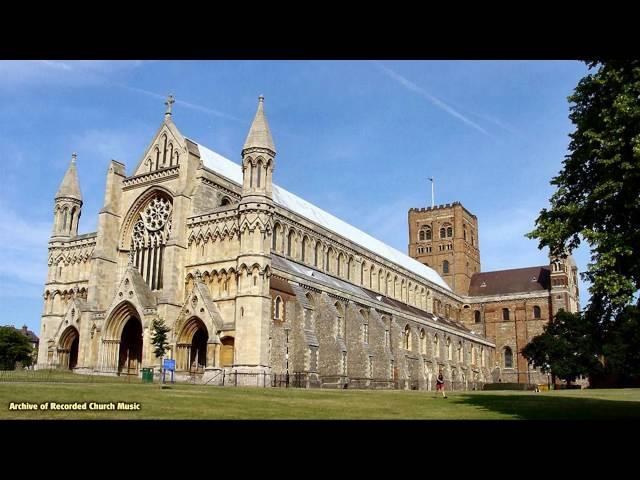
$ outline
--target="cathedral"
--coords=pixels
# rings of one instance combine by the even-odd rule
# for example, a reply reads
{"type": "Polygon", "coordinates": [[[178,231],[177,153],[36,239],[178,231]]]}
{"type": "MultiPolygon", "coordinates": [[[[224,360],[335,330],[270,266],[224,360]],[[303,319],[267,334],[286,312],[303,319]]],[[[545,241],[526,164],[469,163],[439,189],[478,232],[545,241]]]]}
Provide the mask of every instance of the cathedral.
{"type": "MultiPolygon", "coordinates": [[[[161,369],[151,342],[153,320],[162,319],[170,328],[168,349],[163,357],[175,359],[176,376],[215,386],[232,380],[235,385],[269,386],[291,377],[307,387],[432,389],[439,370],[454,389],[471,389],[492,381],[538,382],[539,372],[530,371],[518,352],[558,308],[577,309],[576,269],[570,258],[541,267],[501,272],[480,272],[477,219],[458,203],[409,211],[409,255],[405,255],[273,183],[276,153],[261,97],[237,164],[181,133],[172,118],[173,97],[169,96],[163,121],[131,174],[115,159],[108,165],[103,207],[98,213],[97,232],[78,234],[83,202],[74,154],[56,195],[38,353],[38,368],[63,368],[79,373],[114,375],[140,375],[142,368],[161,369]]],[[[286,158],[279,165],[287,169],[286,158]]]]}
{"type": "Polygon", "coordinates": [[[532,338],[542,333],[544,325],[560,310],[579,312],[578,270],[573,257],[551,259],[550,263],[545,265],[497,271],[482,272],[480,266],[480,250],[478,236],[478,219],[459,202],[449,204],[410,210],[408,215],[409,225],[409,254],[418,261],[435,269],[458,296],[459,303],[435,301],[434,313],[447,316],[463,322],[473,332],[491,341],[495,346],[496,356],[494,368],[494,380],[513,383],[548,383],[546,376],[531,368],[527,360],[520,352],[532,338]]]}

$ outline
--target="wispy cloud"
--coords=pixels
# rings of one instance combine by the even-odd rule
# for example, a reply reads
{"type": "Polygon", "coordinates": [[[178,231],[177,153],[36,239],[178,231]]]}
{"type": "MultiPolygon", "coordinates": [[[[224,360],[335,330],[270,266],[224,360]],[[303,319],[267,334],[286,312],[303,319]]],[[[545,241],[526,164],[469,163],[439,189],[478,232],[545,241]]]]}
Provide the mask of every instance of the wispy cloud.
{"type": "MultiPolygon", "coordinates": [[[[166,100],[166,95],[127,85],[121,82],[113,81],[118,77],[117,73],[124,72],[143,65],[144,61],[76,61],[43,60],[39,61],[0,61],[0,87],[19,87],[27,85],[54,85],[87,86],[101,85],[112,86],[143,94],[157,99],[166,100]]],[[[218,110],[206,107],[177,98],[175,103],[189,109],[238,122],[244,121],[234,116],[218,110]]]]}
{"type": "Polygon", "coordinates": [[[74,69],[68,64],[63,62],[57,61],[43,60],[42,63],[47,66],[60,69],[68,71],[74,69]]]}
{"type": "MultiPolygon", "coordinates": [[[[85,158],[90,157],[105,159],[116,159],[129,165],[134,165],[142,154],[148,140],[148,135],[144,130],[143,125],[129,125],[126,130],[103,129],[89,129],[72,136],[70,143],[79,155],[79,161],[84,161],[85,158]]],[[[64,158],[65,163],[69,161],[64,158]]]]}
{"type": "Polygon", "coordinates": [[[510,125],[492,116],[478,113],[466,110],[466,112],[472,115],[476,116],[496,125],[506,131],[522,138],[527,138],[522,133],[510,125]]]}
{"type": "Polygon", "coordinates": [[[141,61],[85,61],[36,60],[32,61],[0,61],[0,89],[24,88],[26,86],[56,85],[71,86],[91,86],[104,84],[110,78],[117,74],[143,65],[141,61]]]}
{"type": "Polygon", "coordinates": [[[27,221],[6,205],[0,203],[0,243],[4,246],[0,251],[0,276],[13,279],[15,285],[23,284],[43,287],[46,278],[47,266],[47,242],[51,232],[52,225],[48,222],[27,221]]]}
{"type": "Polygon", "coordinates": [[[400,197],[390,202],[385,202],[379,206],[368,204],[354,205],[353,199],[340,192],[329,191],[324,194],[323,209],[366,233],[371,236],[404,253],[407,253],[407,216],[401,212],[407,212],[412,200],[409,196],[400,197]]]}
{"type": "Polygon", "coordinates": [[[480,126],[441,100],[428,92],[413,82],[377,61],[374,61],[373,64],[388,76],[407,89],[422,96],[439,108],[471,127],[486,135],[491,136],[488,132],[480,126]]]}
{"type": "Polygon", "coordinates": [[[506,242],[510,242],[516,240],[524,240],[528,243],[532,241],[525,239],[524,235],[532,230],[535,225],[535,220],[539,213],[539,208],[535,207],[528,208],[524,206],[518,206],[507,210],[496,212],[490,216],[486,216],[482,220],[479,228],[481,236],[480,241],[492,246],[496,246],[506,242]]]}
{"type": "MultiPolygon", "coordinates": [[[[243,122],[243,121],[229,114],[213,109],[182,100],[176,99],[175,103],[190,109],[239,122],[243,122]]],[[[166,100],[167,96],[147,90],[123,84],[113,84],[114,86],[149,96],[161,100],[166,100]]]]}
{"type": "MultiPolygon", "coordinates": [[[[44,281],[44,276],[43,281],[38,285],[29,285],[16,283],[15,280],[10,279],[4,280],[0,279],[0,298],[11,299],[11,300],[20,298],[32,300],[29,304],[36,306],[42,300],[44,281]]],[[[29,317],[23,318],[23,321],[27,322],[31,321],[31,328],[36,331],[39,327],[37,320],[29,317]]],[[[8,324],[16,320],[8,318],[5,320],[0,322],[0,324],[8,324]]],[[[0,315],[5,315],[7,311],[0,311],[0,315]]]]}

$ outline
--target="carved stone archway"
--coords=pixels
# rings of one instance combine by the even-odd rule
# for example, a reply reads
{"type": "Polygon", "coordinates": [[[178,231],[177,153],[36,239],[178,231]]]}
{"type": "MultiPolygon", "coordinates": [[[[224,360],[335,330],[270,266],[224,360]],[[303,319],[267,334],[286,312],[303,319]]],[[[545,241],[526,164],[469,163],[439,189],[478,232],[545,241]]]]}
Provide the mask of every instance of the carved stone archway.
{"type": "Polygon", "coordinates": [[[140,314],[130,302],[124,301],[113,310],[106,322],[103,335],[99,369],[105,372],[112,373],[137,375],[142,365],[143,353],[143,327],[140,314]]]}
{"type": "Polygon", "coordinates": [[[73,326],[68,326],[63,332],[60,338],[57,351],[59,368],[72,370],[77,366],[79,345],[79,331],[73,326]]]}
{"type": "Polygon", "coordinates": [[[141,367],[142,359],[143,334],[141,321],[136,316],[131,316],[127,321],[122,331],[120,341],[118,363],[118,373],[125,375],[137,375],[141,367]]]}
{"type": "Polygon", "coordinates": [[[193,373],[202,373],[206,367],[213,366],[214,362],[214,353],[215,345],[209,342],[210,335],[204,322],[199,318],[195,316],[186,321],[179,334],[176,346],[176,369],[179,371],[189,371],[193,373]]]}

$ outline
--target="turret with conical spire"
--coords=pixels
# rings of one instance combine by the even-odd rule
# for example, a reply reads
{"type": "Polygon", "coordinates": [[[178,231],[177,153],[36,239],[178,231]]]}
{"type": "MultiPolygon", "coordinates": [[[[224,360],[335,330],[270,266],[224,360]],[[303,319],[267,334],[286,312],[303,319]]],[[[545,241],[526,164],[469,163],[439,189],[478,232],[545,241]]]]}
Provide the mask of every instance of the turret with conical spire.
{"type": "Polygon", "coordinates": [[[78,229],[78,224],[81,212],[82,202],[83,204],[76,165],[77,154],[73,152],[70,164],[55,196],[54,223],[52,238],[60,240],[76,236],[78,229]]]}
{"type": "Polygon", "coordinates": [[[54,199],[65,198],[70,198],[78,200],[82,203],[82,199],[76,166],[77,155],[74,151],[72,155],[71,161],[54,199]]]}
{"type": "Polygon", "coordinates": [[[276,152],[267,120],[264,111],[264,96],[260,95],[259,98],[258,108],[243,148],[243,156],[245,151],[253,148],[269,150],[272,156],[275,156],[276,152]]]}
{"type": "Polygon", "coordinates": [[[264,97],[260,95],[257,110],[242,150],[243,163],[243,196],[265,196],[270,198],[272,194],[272,176],[276,151],[267,120],[264,111],[264,97]]]}
{"type": "Polygon", "coordinates": [[[238,373],[248,373],[252,375],[241,375],[245,382],[250,382],[249,378],[267,378],[270,371],[269,348],[269,336],[271,321],[270,273],[271,269],[271,239],[274,211],[275,207],[272,200],[272,174],[276,152],[264,111],[264,97],[260,96],[257,111],[242,150],[243,181],[242,198],[238,207],[238,216],[240,249],[237,260],[237,271],[240,279],[236,293],[234,371],[238,373]]]}

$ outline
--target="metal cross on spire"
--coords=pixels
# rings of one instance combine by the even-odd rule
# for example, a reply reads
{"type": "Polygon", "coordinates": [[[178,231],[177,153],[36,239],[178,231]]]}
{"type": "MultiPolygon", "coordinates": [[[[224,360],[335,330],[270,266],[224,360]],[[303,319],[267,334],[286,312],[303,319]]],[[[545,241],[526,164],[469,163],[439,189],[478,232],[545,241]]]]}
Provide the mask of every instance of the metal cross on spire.
{"type": "Polygon", "coordinates": [[[175,97],[171,94],[169,94],[165,103],[165,104],[167,107],[167,109],[165,113],[165,116],[170,116],[172,113],[172,104],[175,103],[175,97]]]}

